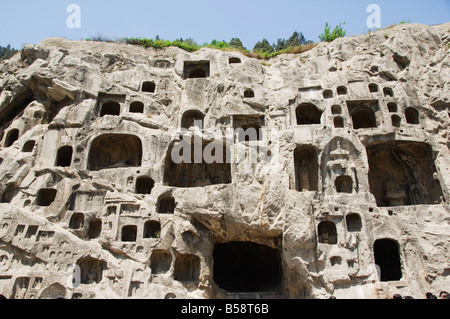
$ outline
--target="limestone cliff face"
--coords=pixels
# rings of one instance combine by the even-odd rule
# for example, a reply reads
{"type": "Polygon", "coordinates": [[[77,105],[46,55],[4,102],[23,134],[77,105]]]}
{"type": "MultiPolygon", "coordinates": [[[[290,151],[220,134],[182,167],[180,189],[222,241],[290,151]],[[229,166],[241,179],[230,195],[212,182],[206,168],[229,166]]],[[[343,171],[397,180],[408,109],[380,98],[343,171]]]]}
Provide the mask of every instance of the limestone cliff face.
{"type": "Polygon", "coordinates": [[[0,63],[0,123],[1,129],[0,164],[0,293],[12,298],[168,298],[229,298],[246,295],[264,298],[325,298],[332,294],[340,298],[385,298],[395,293],[423,298],[428,290],[437,293],[450,287],[450,196],[449,110],[450,102],[450,24],[434,26],[407,24],[357,37],[342,38],[297,55],[282,55],[265,62],[238,53],[203,49],[191,54],[177,48],[150,49],[118,44],[68,41],[54,38],[26,47],[12,59],[0,63]],[[175,154],[182,154],[184,161],[176,161],[175,154]],[[200,159],[189,153],[199,151],[200,159]]]}

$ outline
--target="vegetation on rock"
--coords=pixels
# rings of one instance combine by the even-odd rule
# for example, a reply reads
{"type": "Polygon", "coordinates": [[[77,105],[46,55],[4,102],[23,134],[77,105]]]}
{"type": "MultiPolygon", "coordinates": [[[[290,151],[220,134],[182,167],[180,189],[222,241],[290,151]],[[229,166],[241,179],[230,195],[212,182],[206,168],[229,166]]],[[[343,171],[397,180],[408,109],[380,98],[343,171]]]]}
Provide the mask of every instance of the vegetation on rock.
{"type": "Polygon", "coordinates": [[[13,56],[19,51],[12,48],[9,44],[5,47],[0,46],[0,61],[11,58],[13,56]]]}

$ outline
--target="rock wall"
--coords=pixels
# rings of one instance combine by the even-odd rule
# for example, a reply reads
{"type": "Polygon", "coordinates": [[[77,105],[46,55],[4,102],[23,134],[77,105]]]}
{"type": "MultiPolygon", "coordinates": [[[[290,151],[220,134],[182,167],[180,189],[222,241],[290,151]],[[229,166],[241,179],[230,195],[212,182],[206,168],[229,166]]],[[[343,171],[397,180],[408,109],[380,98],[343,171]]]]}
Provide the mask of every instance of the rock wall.
{"type": "Polygon", "coordinates": [[[450,24],[431,26],[407,24],[356,37],[341,38],[298,55],[282,55],[265,62],[237,53],[204,48],[192,54],[177,48],[148,49],[122,44],[69,41],[52,37],[36,45],[28,45],[14,58],[0,63],[0,126],[1,130],[0,167],[0,293],[10,298],[237,298],[245,297],[276,298],[385,298],[395,293],[423,298],[427,290],[436,293],[450,286],[450,209],[449,205],[450,167],[449,138],[450,109],[450,24]],[[173,154],[183,156],[180,163],[173,154]]]}

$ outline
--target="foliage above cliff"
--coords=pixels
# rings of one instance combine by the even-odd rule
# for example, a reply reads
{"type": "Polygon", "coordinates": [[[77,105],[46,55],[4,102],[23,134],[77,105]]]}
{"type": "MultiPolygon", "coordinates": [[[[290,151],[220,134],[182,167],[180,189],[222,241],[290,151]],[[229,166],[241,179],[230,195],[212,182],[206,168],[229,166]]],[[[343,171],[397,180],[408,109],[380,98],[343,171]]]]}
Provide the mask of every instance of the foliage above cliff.
{"type": "Polygon", "coordinates": [[[295,32],[289,39],[278,39],[277,43],[271,44],[265,39],[257,43],[252,51],[245,48],[242,42],[239,38],[233,38],[228,42],[224,40],[220,41],[215,39],[208,43],[198,44],[193,38],[183,39],[181,38],[174,41],[160,39],[158,35],[155,39],[135,37],[114,40],[99,36],[90,39],[86,39],[87,41],[110,42],[124,43],[134,45],[138,45],[147,48],[164,48],[174,46],[190,52],[194,52],[202,48],[210,48],[229,51],[237,51],[250,57],[262,59],[269,59],[280,54],[291,53],[299,53],[307,51],[311,49],[316,45],[311,41],[306,40],[302,33],[295,32]]]}
{"type": "Polygon", "coordinates": [[[14,54],[18,52],[18,51],[13,48],[12,49],[10,45],[8,45],[5,47],[0,46],[0,61],[11,58],[14,54]]]}
{"type": "MultiPolygon", "coordinates": [[[[250,57],[262,59],[269,59],[281,54],[293,54],[305,52],[317,46],[313,41],[306,39],[303,33],[295,31],[288,39],[279,38],[276,43],[270,44],[267,39],[259,40],[251,51],[245,48],[242,42],[239,38],[234,37],[228,42],[224,41],[219,41],[215,39],[208,43],[198,44],[193,38],[183,39],[181,38],[174,41],[160,39],[158,35],[154,39],[137,37],[123,38],[116,40],[110,40],[104,37],[99,36],[91,39],[86,39],[90,41],[115,42],[137,45],[147,48],[162,48],[174,46],[190,52],[196,51],[202,48],[212,48],[221,50],[238,51],[250,57]]],[[[331,32],[328,22],[325,27],[324,33],[318,37],[323,41],[330,42],[337,38],[345,36],[346,32],[342,29],[342,23],[331,32]]]]}
{"type": "Polygon", "coordinates": [[[336,39],[341,37],[345,37],[346,33],[347,32],[343,30],[343,28],[342,24],[337,25],[331,32],[331,28],[327,22],[324,31],[319,37],[322,42],[331,42],[336,39]]]}

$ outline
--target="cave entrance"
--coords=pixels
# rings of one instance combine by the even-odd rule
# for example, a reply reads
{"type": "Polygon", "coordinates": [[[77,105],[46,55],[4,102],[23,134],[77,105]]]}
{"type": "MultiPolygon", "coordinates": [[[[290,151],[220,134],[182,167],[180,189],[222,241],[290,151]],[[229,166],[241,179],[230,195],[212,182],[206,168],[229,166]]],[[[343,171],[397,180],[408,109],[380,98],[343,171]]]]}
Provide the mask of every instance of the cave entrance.
{"type": "Polygon", "coordinates": [[[216,244],[213,252],[214,266],[213,270],[215,283],[221,288],[229,292],[281,292],[282,288],[282,272],[281,251],[267,246],[249,242],[232,242],[226,243],[216,244]]]}
{"type": "Polygon", "coordinates": [[[396,281],[401,280],[402,276],[399,244],[395,240],[387,239],[381,239],[374,242],[374,252],[375,262],[380,268],[381,273],[380,276],[380,281],[396,281]]]}
{"type": "Polygon", "coordinates": [[[58,149],[55,163],[57,167],[70,167],[71,165],[73,152],[73,148],[70,146],[64,146],[58,149]]]}

